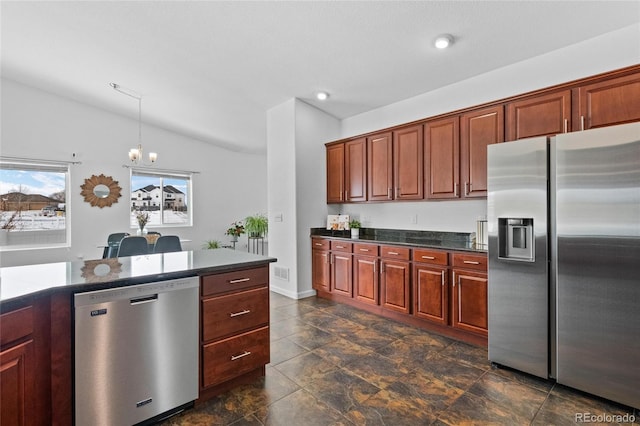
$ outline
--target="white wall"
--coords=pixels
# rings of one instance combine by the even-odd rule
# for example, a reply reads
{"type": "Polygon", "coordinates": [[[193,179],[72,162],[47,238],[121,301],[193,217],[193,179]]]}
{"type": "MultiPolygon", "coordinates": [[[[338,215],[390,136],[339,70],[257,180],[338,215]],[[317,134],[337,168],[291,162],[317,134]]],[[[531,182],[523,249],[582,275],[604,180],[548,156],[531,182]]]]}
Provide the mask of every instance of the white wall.
{"type": "MultiPolygon", "coordinates": [[[[340,138],[345,138],[412,121],[488,102],[640,63],[640,23],[528,60],[468,79],[458,83],[343,120],[340,138]]],[[[363,226],[383,228],[440,230],[447,231],[475,232],[475,222],[478,217],[486,214],[486,201],[466,201],[440,202],[369,204],[348,204],[341,206],[341,212],[365,219],[363,226]],[[410,223],[415,214],[418,218],[418,224],[410,223]]]]}
{"type": "Polygon", "coordinates": [[[310,228],[326,221],[327,209],[325,192],[326,182],[324,141],[337,138],[339,134],[340,122],[327,114],[297,99],[292,99],[269,110],[267,114],[267,178],[269,189],[268,199],[269,221],[269,255],[278,258],[275,266],[289,269],[289,281],[276,277],[272,266],[271,271],[270,287],[274,291],[292,298],[302,298],[315,294],[311,287],[311,259],[309,233],[310,228]]]}
{"type": "MultiPolygon", "coordinates": [[[[128,162],[127,152],[137,144],[138,122],[100,109],[3,79],[1,98],[1,116],[2,122],[0,155],[55,160],[71,160],[71,154],[76,153],[82,164],[71,166],[71,198],[67,203],[67,212],[71,228],[71,248],[12,251],[0,253],[0,265],[7,266],[97,258],[101,257],[103,251],[96,246],[105,242],[109,233],[129,230],[129,196],[130,192],[129,169],[121,167],[128,162]],[[122,196],[114,206],[102,208],[92,207],[80,196],[80,185],[92,175],[101,173],[114,178],[122,188],[122,196]]],[[[156,151],[159,156],[157,168],[200,171],[193,177],[193,227],[157,228],[164,234],[176,234],[193,242],[184,244],[184,249],[200,249],[205,240],[216,239],[224,243],[230,241],[224,232],[232,222],[257,212],[266,211],[267,200],[266,159],[264,155],[253,155],[233,152],[190,138],[155,127],[143,125],[142,142],[146,151],[156,151]]],[[[237,245],[238,249],[246,249],[246,237],[237,245]]]]}

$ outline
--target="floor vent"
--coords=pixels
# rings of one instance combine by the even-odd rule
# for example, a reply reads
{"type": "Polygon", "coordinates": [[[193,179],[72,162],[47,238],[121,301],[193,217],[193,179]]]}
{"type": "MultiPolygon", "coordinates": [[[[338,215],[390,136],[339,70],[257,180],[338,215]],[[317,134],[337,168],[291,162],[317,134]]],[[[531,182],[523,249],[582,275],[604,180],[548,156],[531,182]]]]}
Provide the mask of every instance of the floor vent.
{"type": "Polygon", "coordinates": [[[289,281],[289,269],[284,267],[275,266],[274,269],[274,276],[277,278],[287,281],[289,281]]]}

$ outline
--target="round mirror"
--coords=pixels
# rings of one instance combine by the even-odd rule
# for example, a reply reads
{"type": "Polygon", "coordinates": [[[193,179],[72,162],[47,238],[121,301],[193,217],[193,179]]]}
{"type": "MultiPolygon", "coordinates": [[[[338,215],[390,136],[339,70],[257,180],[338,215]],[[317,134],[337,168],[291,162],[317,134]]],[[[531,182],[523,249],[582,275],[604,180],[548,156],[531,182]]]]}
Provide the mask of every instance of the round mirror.
{"type": "Polygon", "coordinates": [[[107,264],[101,263],[97,265],[96,265],[93,271],[94,274],[99,277],[103,277],[107,275],[111,272],[111,267],[107,264]]]}
{"type": "Polygon", "coordinates": [[[109,187],[103,184],[98,184],[93,188],[93,192],[96,197],[101,198],[105,198],[109,196],[110,195],[110,191],[109,187]]]}

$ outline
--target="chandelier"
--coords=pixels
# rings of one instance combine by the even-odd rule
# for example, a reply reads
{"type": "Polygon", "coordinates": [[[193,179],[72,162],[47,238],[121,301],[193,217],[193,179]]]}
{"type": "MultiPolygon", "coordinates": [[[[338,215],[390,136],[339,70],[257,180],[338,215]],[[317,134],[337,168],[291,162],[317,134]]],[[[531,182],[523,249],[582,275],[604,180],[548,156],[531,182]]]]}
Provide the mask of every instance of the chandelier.
{"type": "MultiPolygon", "coordinates": [[[[131,148],[128,154],[130,162],[135,165],[147,165],[144,161],[143,155],[142,138],[142,120],[141,109],[142,97],[131,90],[123,88],[123,87],[116,83],[110,83],[110,86],[115,90],[123,94],[138,100],[138,143],[137,148],[131,148]]],[[[157,160],[158,154],[154,152],[149,152],[148,156],[150,165],[154,164],[157,160]]]]}

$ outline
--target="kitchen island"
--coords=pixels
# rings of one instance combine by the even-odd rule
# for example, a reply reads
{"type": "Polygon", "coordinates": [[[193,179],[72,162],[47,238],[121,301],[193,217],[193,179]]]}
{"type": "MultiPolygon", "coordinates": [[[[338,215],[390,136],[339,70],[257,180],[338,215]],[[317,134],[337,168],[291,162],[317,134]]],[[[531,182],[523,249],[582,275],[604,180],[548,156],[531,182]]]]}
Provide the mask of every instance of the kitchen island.
{"type": "Polygon", "coordinates": [[[269,361],[269,307],[268,294],[269,264],[277,259],[227,249],[187,251],[110,259],[103,259],[0,268],[0,325],[1,417],[12,424],[73,424],[73,295],[80,292],[111,289],[145,283],[190,277],[200,277],[200,324],[199,401],[203,401],[229,388],[264,374],[264,367],[269,361]],[[233,347],[239,351],[245,342],[257,345],[256,357],[243,357],[237,368],[227,363],[221,371],[218,348],[233,347]],[[216,315],[220,306],[239,311],[250,310],[252,314],[243,315],[243,321],[228,321],[216,315]],[[244,309],[245,302],[251,304],[251,309],[244,309]]]}

